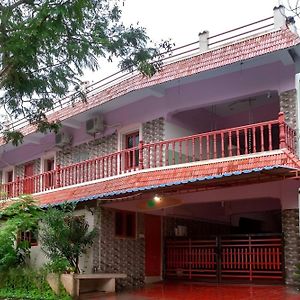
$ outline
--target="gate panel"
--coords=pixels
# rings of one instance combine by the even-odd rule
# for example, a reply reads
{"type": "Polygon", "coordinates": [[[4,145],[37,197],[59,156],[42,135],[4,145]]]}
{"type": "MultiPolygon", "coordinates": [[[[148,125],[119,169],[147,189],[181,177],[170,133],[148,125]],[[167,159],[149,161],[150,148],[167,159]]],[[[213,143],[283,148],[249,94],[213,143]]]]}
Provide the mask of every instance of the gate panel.
{"type": "Polygon", "coordinates": [[[201,240],[180,240],[174,241],[174,240],[166,242],[166,277],[186,278],[190,279],[197,278],[204,278],[217,279],[217,239],[201,240]]]}
{"type": "Polygon", "coordinates": [[[230,279],[245,279],[251,282],[256,279],[268,279],[283,280],[283,268],[282,237],[278,235],[274,235],[270,236],[266,235],[244,235],[242,236],[224,236],[220,238],[221,257],[220,276],[220,280],[227,278],[230,279]]]}
{"type": "Polygon", "coordinates": [[[264,235],[258,234],[256,235],[234,235],[217,237],[213,239],[199,240],[170,240],[166,242],[165,252],[166,256],[165,273],[167,277],[176,278],[194,279],[199,278],[208,279],[212,279],[220,281],[229,280],[243,280],[248,282],[252,282],[260,279],[276,281],[283,281],[283,248],[281,235],[264,235]]]}

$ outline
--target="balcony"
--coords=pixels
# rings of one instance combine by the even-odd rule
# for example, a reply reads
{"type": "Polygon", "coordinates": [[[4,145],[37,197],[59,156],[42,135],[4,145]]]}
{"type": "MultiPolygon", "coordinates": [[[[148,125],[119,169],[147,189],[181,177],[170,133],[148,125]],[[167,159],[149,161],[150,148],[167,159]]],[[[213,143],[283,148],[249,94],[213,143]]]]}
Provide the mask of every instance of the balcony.
{"type": "Polygon", "coordinates": [[[55,170],[24,178],[15,178],[17,180],[1,185],[2,199],[12,198],[22,194],[32,194],[54,190],[59,188],[82,184],[93,181],[147,169],[160,168],[171,166],[225,158],[264,152],[279,149],[286,149],[295,154],[295,131],[288,126],[284,121],[284,114],[280,113],[278,119],[254,124],[204,133],[148,144],[141,143],[136,147],[124,150],[63,167],[57,165],[55,170]]]}

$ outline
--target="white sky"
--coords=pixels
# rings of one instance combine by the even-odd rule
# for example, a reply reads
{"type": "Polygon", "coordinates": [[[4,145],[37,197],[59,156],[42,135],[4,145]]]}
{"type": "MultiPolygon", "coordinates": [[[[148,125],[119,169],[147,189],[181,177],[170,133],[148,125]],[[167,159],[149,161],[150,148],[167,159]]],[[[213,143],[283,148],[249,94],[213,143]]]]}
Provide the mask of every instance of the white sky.
{"type": "MultiPolygon", "coordinates": [[[[241,26],[273,15],[273,7],[278,5],[279,0],[211,0],[211,1],[197,0],[125,0],[123,10],[123,20],[126,25],[135,24],[139,21],[139,25],[146,28],[148,36],[154,41],[158,42],[162,39],[172,39],[176,46],[180,46],[198,40],[198,33],[204,30],[208,30],[211,35],[241,26]]],[[[111,74],[117,70],[114,64],[109,64],[105,62],[101,65],[101,70],[96,73],[86,72],[85,78],[90,81],[97,81],[106,76],[111,74]]]]}

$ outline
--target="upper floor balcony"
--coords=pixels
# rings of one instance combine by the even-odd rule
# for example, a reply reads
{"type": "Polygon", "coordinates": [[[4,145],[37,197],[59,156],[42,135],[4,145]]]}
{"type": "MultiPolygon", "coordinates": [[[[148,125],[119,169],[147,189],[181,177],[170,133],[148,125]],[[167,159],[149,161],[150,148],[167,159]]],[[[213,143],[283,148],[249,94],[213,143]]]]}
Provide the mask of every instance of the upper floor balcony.
{"type": "Polygon", "coordinates": [[[283,113],[280,113],[278,119],[237,127],[218,130],[152,143],[144,143],[141,141],[137,144],[133,142],[127,149],[62,167],[58,163],[53,170],[24,178],[17,177],[16,180],[2,184],[1,189],[3,199],[15,197],[21,194],[34,194],[54,190],[65,187],[79,185],[108,178],[113,178],[119,175],[126,174],[131,174],[145,170],[149,170],[155,168],[166,168],[170,166],[192,164],[196,164],[200,162],[222,160],[231,157],[233,158],[246,157],[256,153],[257,154],[280,149],[286,149],[295,154],[295,131],[288,126],[285,122],[283,113]]]}

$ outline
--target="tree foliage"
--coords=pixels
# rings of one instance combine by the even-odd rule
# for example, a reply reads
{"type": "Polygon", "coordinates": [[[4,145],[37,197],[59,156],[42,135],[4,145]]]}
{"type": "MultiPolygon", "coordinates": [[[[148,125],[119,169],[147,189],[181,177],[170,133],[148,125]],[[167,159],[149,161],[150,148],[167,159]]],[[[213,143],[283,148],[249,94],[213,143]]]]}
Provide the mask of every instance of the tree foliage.
{"type": "MultiPolygon", "coordinates": [[[[101,0],[1,0],[0,8],[0,103],[6,110],[12,120],[24,115],[31,123],[42,123],[42,130],[58,130],[59,123],[48,123],[45,113],[52,108],[55,101],[64,96],[71,90],[76,90],[80,93],[78,86],[81,82],[80,78],[85,68],[95,70],[99,69],[98,58],[103,56],[109,60],[115,57],[120,60],[120,66],[123,70],[136,68],[147,75],[152,75],[161,67],[161,50],[170,49],[170,44],[164,41],[159,45],[148,46],[149,40],[144,28],[137,26],[124,26],[121,21],[121,1],[101,0]]],[[[9,129],[2,128],[7,141],[12,141],[16,144],[22,139],[22,135],[13,132],[9,129]]]]}
{"type": "Polygon", "coordinates": [[[24,263],[26,258],[29,254],[29,250],[31,246],[28,241],[17,241],[20,232],[33,231],[37,229],[39,220],[42,213],[41,209],[36,204],[32,197],[28,195],[23,195],[18,198],[9,206],[0,212],[0,271],[6,270],[10,268],[24,263]]]}
{"type": "Polygon", "coordinates": [[[278,4],[284,6],[290,16],[291,15],[293,17],[299,17],[300,15],[300,0],[278,0],[278,4]]]}
{"type": "Polygon", "coordinates": [[[78,273],[80,272],[79,265],[79,257],[86,252],[87,248],[91,246],[96,236],[96,229],[89,230],[89,225],[83,217],[78,217],[74,216],[74,206],[65,205],[61,209],[49,208],[47,212],[44,216],[40,230],[40,234],[43,250],[47,256],[53,261],[63,258],[67,259],[71,267],[78,273]]]}

